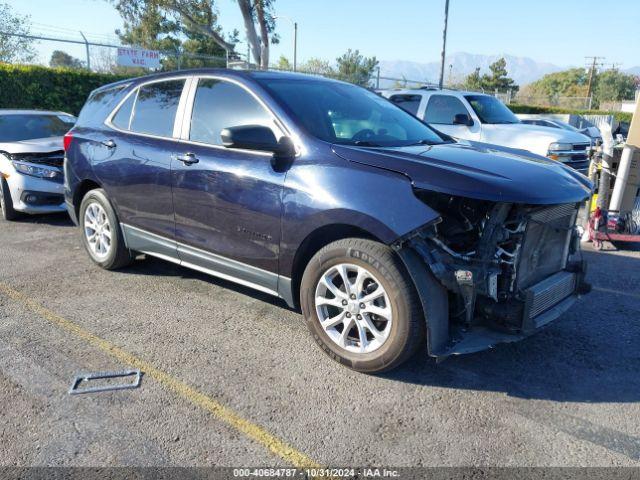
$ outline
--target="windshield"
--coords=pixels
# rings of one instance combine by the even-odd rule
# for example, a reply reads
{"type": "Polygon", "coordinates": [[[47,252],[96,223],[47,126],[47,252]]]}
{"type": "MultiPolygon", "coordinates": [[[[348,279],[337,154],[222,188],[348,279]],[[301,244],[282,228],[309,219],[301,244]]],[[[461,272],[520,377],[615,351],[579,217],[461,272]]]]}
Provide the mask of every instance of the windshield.
{"type": "Polygon", "coordinates": [[[11,114],[9,115],[0,115],[0,142],[10,142],[62,136],[68,132],[73,126],[75,122],[75,117],[63,114],[44,114],[40,115],[36,114],[11,114]]]}
{"type": "Polygon", "coordinates": [[[482,123],[491,124],[503,124],[520,123],[519,119],[501,102],[497,98],[487,95],[466,95],[465,97],[470,104],[482,123]]]}
{"type": "Polygon", "coordinates": [[[563,129],[576,132],[577,132],[581,131],[575,127],[574,126],[564,122],[560,121],[556,121],[557,124],[563,129]]]}
{"type": "Polygon", "coordinates": [[[441,144],[445,140],[424,123],[387,100],[363,88],[352,85],[320,80],[280,79],[259,79],[260,84],[269,91],[274,98],[293,115],[298,122],[312,135],[326,142],[362,146],[404,146],[416,144],[441,144]]]}

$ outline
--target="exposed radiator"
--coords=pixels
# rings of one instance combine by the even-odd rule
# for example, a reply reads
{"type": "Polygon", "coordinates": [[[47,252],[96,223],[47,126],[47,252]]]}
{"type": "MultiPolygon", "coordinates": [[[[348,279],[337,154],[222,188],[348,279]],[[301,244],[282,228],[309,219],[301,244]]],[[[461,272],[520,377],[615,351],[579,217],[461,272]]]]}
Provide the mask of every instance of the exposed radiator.
{"type": "Polygon", "coordinates": [[[539,209],[530,213],[524,238],[519,255],[519,260],[517,266],[517,288],[523,290],[564,269],[567,260],[569,243],[577,214],[578,206],[573,204],[563,204],[539,209]]]}
{"type": "Polygon", "coordinates": [[[533,319],[558,303],[573,293],[576,288],[576,274],[563,271],[557,273],[535,285],[527,290],[525,312],[528,319],[533,319]]]}

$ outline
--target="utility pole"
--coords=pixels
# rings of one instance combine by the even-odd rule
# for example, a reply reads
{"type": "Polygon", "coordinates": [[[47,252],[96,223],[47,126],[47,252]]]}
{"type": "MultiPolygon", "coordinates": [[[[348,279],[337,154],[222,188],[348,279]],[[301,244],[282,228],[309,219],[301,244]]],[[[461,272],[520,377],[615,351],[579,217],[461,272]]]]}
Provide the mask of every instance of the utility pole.
{"type": "Polygon", "coordinates": [[[297,43],[298,27],[298,23],[294,21],[294,48],[293,67],[293,71],[296,72],[297,70],[297,43]]]}
{"type": "Polygon", "coordinates": [[[594,75],[595,77],[595,71],[598,65],[599,67],[603,63],[598,61],[603,59],[604,61],[605,57],[597,56],[585,57],[588,60],[592,60],[589,77],[588,83],[588,87],[587,96],[590,100],[589,101],[589,106],[591,109],[591,103],[594,75]]]}
{"type": "Polygon", "coordinates": [[[274,16],[273,19],[284,19],[288,21],[292,24],[294,32],[293,43],[293,71],[296,72],[297,70],[297,43],[298,27],[298,23],[289,17],[280,15],[281,16],[274,16]]]}
{"type": "Polygon", "coordinates": [[[441,63],[439,83],[439,89],[443,89],[444,74],[445,60],[446,50],[447,30],[448,20],[449,0],[445,0],[445,12],[444,19],[443,38],[443,42],[441,58],[441,63]]]}
{"type": "Polygon", "coordinates": [[[86,52],[86,62],[87,70],[91,71],[90,56],[90,50],[88,41],[82,31],[79,32],[82,37],[84,41],[86,52]]]}

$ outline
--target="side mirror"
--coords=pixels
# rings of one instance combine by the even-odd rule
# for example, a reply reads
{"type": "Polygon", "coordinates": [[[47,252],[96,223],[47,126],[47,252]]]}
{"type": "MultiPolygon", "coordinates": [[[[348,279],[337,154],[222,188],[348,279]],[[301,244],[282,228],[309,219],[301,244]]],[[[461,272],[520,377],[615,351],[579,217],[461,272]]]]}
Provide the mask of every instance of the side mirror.
{"type": "Polygon", "coordinates": [[[471,126],[475,125],[471,117],[467,114],[462,113],[464,114],[457,114],[454,116],[453,123],[455,125],[461,125],[471,126]]]}
{"type": "Polygon", "coordinates": [[[292,141],[287,137],[283,137],[279,142],[270,128],[260,125],[246,125],[241,126],[225,128],[220,133],[223,144],[226,148],[271,152],[278,156],[293,156],[295,152],[292,141]]]}

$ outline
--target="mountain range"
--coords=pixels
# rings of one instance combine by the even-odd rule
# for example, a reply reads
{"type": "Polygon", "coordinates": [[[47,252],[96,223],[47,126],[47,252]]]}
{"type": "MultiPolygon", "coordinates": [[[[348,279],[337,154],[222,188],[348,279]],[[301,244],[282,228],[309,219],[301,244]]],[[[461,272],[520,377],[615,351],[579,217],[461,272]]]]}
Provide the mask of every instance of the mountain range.
{"type": "MultiPolygon", "coordinates": [[[[479,66],[482,74],[489,72],[489,65],[502,57],[506,59],[508,75],[519,85],[524,85],[532,82],[547,74],[571,68],[567,66],[560,66],[550,63],[537,61],[527,57],[520,57],[506,54],[486,55],[458,52],[447,56],[445,63],[445,83],[461,81],[479,66]]],[[[400,60],[386,61],[380,60],[380,77],[404,78],[410,81],[415,81],[425,83],[438,83],[440,68],[440,60],[426,63],[400,60]]],[[[623,71],[633,74],[640,74],[640,65],[623,71]]],[[[388,87],[394,84],[394,80],[381,80],[381,88],[388,87]]]]}

